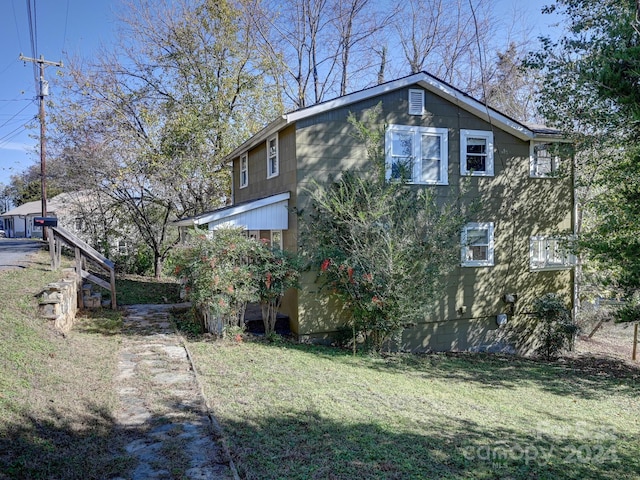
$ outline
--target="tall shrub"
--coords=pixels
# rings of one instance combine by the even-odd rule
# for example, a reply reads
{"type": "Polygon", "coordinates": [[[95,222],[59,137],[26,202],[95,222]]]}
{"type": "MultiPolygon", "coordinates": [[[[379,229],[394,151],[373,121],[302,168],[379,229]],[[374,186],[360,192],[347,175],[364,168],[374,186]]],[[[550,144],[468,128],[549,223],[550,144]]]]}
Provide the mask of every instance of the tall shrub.
{"type": "Polygon", "coordinates": [[[562,350],[570,346],[578,329],[577,325],[573,321],[569,310],[561,298],[557,295],[553,293],[549,293],[535,300],[533,306],[534,317],[540,322],[542,328],[541,333],[541,344],[538,351],[542,356],[548,360],[555,358],[562,350]]]}
{"type": "MultiPolygon", "coordinates": [[[[355,136],[365,144],[367,153],[367,173],[352,171],[343,172],[337,180],[325,185],[316,184],[311,192],[311,208],[304,224],[306,252],[315,263],[324,282],[325,293],[339,298],[349,313],[346,320],[354,335],[364,337],[369,348],[379,351],[392,340],[398,340],[404,328],[424,318],[436,297],[443,291],[446,276],[459,262],[459,239],[464,216],[457,198],[446,201],[434,197],[433,190],[408,185],[403,181],[386,181],[385,176],[386,168],[383,147],[384,136],[381,130],[351,118],[351,122],[355,129],[355,136]]],[[[374,121],[379,110],[375,109],[367,121],[374,121]]]]}
{"type": "Polygon", "coordinates": [[[248,237],[239,229],[219,229],[209,238],[202,235],[191,240],[189,244],[177,248],[172,257],[176,275],[183,279],[190,299],[200,318],[206,331],[221,335],[230,327],[244,328],[244,315],[247,303],[259,300],[257,283],[254,277],[254,269],[250,260],[256,257],[263,246],[248,237]]]}
{"type": "Polygon", "coordinates": [[[297,288],[300,268],[300,262],[297,256],[276,247],[272,248],[264,244],[261,249],[257,250],[257,255],[252,261],[254,270],[256,273],[255,278],[265,331],[265,335],[269,337],[274,334],[278,311],[281,306],[284,295],[290,288],[297,288]]]}

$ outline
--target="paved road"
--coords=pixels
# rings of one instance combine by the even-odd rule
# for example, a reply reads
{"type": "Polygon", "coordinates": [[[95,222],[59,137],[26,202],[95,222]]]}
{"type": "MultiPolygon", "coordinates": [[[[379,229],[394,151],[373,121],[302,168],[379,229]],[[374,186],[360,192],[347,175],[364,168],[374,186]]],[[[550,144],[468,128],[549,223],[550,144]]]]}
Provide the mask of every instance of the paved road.
{"type": "Polygon", "coordinates": [[[13,268],[24,268],[28,262],[29,256],[45,246],[44,242],[38,240],[22,239],[0,238],[0,271],[3,270],[13,268]]]}

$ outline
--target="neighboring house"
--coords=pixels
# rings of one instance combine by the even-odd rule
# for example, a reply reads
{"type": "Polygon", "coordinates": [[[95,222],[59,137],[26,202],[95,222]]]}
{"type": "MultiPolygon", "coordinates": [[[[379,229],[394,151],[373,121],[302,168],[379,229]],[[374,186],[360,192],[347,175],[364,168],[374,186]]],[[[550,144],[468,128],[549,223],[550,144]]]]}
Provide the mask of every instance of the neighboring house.
{"type": "MultiPolygon", "coordinates": [[[[241,226],[252,236],[263,238],[292,251],[298,247],[298,219],[292,207],[302,210],[308,205],[310,181],[323,182],[347,169],[370,172],[364,145],[353,137],[353,127],[346,121],[350,112],[361,119],[366,111],[381,103],[380,128],[384,128],[388,178],[393,178],[401,168],[409,168],[412,185],[436,190],[438,197],[454,199],[464,183],[463,201],[480,205],[477,212],[461,233],[461,262],[448,280],[448,286],[425,319],[404,332],[400,348],[408,350],[467,350],[503,342],[505,333],[529,325],[532,300],[547,292],[557,292],[572,302],[574,281],[570,255],[566,255],[560,238],[573,232],[574,210],[571,158],[561,159],[555,150],[562,140],[557,130],[517,122],[428,74],[419,73],[283,115],[241,145],[227,157],[233,172],[233,206],[176,222],[178,226],[207,225],[210,231],[226,225],[241,226]]],[[[304,274],[301,289],[286,296],[282,310],[289,315],[293,334],[300,340],[330,340],[342,321],[333,303],[318,292],[315,273],[304,274]]],[[[509,340],[524,348],[513,336],[509,340]]]]}
{"type": "MultiPolygon", "coordinates": [[[[47,203],[47,216],[57,218],[59,225],[76,236],[103,253],[108,249],[110,256],[126,253],[132,238],[130,230],[123,227],[115,214],[106,215],[104,211],[109,211],[110,200],[96,192],[83,191],[63,193],[49,199],[47,203]],[[104,231],[109,231],[107,236],[104,231]]],[[[4,223],[6,236],[13,238],[42,238],[42,228],[34,225],[34,217],[41,217],[41,200],[28,202],[5,213],[0,216],[4,223]]]]}
{"type": "MultiPolygon", "coordinates": [[[[36,201],[28,202],[23,204],[0,215],[4,224],[5,236],[11,238],[42,238],[42,228],[34,225],[34,217],[41,217],[42,209],[41,200],[36,201]]],[[[52,204],[48,206],[48,216],[55,216],[56,205],[52,204]]]]}
{"type": "MultiPolygon", "coordinates": [[[[38,226],[34,225],[34,218],[42,216],[42,207],[41,200],[27,202],[19,206],[0,215],[4,222],[6,236],[12,238],[42,238],[42,228],[38,226]]],[[[63,193],[51,198],[47,200],[47,217],[58,217],[58,222],[61,226],[75,234],[80,234],[83,232],[77,229],[78,207],[78,196],[74,193],[63,193]]],[[[90,201],[88,197],[82,201],[90,201]]]]}

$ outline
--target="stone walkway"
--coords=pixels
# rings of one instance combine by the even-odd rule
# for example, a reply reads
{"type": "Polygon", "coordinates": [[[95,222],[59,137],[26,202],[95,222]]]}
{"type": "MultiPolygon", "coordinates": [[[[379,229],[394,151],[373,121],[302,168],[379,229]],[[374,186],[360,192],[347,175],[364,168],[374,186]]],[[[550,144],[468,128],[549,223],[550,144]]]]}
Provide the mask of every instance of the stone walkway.
{"type": "Polygon", "coordinates": [[[169,311],[173,305],[136,305],[127,307],[124,319],[123,338],[116,381],[120,402],[117,418],[118,425],[126,432],[129,440],[125,451],[139,461],[130,478],[134,480],[175,478],[198,479],[231,479],[239,478],[214,426],[218,424],[209,414],[187,350],[169,320],[169,311]]]}

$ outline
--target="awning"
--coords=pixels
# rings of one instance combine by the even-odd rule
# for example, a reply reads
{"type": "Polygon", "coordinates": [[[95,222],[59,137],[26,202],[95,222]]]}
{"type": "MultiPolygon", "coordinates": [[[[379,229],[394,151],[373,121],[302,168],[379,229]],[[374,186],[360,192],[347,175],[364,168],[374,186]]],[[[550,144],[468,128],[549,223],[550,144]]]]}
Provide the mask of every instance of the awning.
{"type": "Polygon", "coordinates": [[[195,217],[186,218],[172,223],[181,227],[207,225],[210,231],[223,227],[234,227],[249,230],[288,230],[288,203],[290,192],[279,194],[262,198],[208,212],[195,217]]]}

